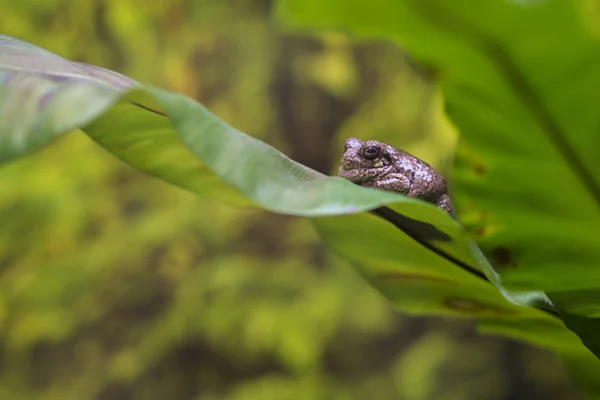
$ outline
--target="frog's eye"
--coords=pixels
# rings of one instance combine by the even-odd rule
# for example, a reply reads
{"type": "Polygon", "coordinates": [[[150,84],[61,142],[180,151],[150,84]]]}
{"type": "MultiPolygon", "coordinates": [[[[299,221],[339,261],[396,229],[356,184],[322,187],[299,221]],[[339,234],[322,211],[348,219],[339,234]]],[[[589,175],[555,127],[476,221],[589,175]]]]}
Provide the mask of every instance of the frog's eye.
{"type": "Polygon", "coordinates": [[[376,146],[369,146],[365,148],[364,148],[362,152],[363,157],[367,160],[374,160],[378,158],[380,154],[380,148],[376,146]]]}

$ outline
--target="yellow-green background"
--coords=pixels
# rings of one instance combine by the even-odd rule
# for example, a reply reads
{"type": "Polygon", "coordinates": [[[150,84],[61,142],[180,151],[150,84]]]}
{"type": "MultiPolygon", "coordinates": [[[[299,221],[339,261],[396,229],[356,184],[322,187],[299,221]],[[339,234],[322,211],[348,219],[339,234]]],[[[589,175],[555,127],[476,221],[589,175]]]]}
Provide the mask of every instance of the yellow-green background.
{"type": "MultiPolygon", "coordinates": [[[[501,338],[477,335],[471,321],[402,317],[348,266],[328,253],[307,221],[246,210],[236,210],[212,203],[134,171],[78,133],[69,134],[38,154],[0,169],[0,399],[194,400],[313,399],[576,399],[579,393],[555,355],[501,338]]],[[[270,17],[270,0],[180,0],[166,1],[116,0],[1,0],[0,32],[29,41],[65,57],[113,69],[136,79],[195,97],[227,122],[276,146],[294,159],[326,173],[333,173],[343,137],[383,138],[416,154],[448,172],[455,136],[441,116],[431,72],[417,67],[400,49],[380,41],[359,42],[340,34],[309,35],[287,33],[270,17]]]]}

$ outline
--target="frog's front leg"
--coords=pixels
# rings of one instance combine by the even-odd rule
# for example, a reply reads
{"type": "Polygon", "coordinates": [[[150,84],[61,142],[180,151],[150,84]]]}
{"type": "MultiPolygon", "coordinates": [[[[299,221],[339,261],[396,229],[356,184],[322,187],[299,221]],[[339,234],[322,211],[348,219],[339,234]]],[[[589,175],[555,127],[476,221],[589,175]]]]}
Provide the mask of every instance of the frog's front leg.
{"type": "Polygon", "coordinates": [[[450,198],[447,194],[443,194],[439,199],[436,205],[447,212],[453,217],[454,217],[454,207],[452,202],[450,198]]]}
{"type": "Polygon", "coordinates": [[[411,185],[411,183],[407,177],[401,174],[397,173],[389,173],[385,178],[381,179],[377,179],[369,181],[364,182],[362,186],[380,189],[382,190],[399,193],[405,195],[409,193],[411,185]]]}

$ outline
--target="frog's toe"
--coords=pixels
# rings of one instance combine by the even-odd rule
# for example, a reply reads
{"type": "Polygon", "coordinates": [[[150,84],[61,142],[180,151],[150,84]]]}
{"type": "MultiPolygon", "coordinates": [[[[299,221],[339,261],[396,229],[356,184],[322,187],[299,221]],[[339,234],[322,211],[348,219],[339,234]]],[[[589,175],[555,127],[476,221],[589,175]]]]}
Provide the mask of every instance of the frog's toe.
{"type": "Polygon", "coordinates": [[[441,196],[436,205],[440,208],[444,210],[453,217],[454,217],[454,207],[452,202],[450,198],[447,194],[445,194],[441,196]]]}

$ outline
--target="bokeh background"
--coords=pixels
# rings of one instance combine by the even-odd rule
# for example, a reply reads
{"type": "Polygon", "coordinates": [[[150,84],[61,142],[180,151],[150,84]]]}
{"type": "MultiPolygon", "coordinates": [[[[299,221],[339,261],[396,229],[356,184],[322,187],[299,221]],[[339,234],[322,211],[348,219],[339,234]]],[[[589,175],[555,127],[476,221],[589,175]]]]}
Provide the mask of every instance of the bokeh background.
{"type": "MultiPolygon", "coordinates": [[[[578,399],[580,395],[558,357],[550,353],[503,338],[478,335],[471,320],[402,316],[347,265],[326,250],[307,220],[229,208],[193,195],[135,171],[95,145],[81,132],[72,132],[38,153],[0,170],[0,399],[194,400],[375,399],[437,400],[488,399],[578,399]]],[[[433,81],[434,72],[417,66],[399,47],[380,41],[358,41],[341,33],[288,32],[272,16],[272,0],[1,0],[0,32],[29,41],[66,57],[116,70],[140,81],[180,92],[197,99],[230,124],[279,148],[294,159],[322,172],[334,173],[344,137],[380,138],[410,151],[448,173],[456,136],[441,113],[440,98],[433,81]]]]}

